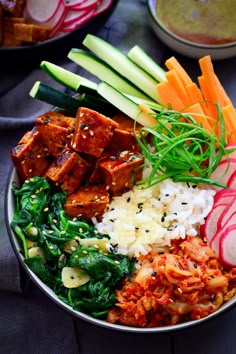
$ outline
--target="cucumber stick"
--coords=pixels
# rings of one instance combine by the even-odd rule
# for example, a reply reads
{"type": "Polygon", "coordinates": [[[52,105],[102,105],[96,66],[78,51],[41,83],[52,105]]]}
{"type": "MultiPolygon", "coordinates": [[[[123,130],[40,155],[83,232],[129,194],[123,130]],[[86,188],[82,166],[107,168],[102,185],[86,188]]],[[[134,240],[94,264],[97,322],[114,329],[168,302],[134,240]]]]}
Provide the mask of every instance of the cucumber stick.
{"type": "Polygon", "coordinates": [[[118,90],[122,92],[136,96],[141,98],[148,99],[148,97],[138,89],[136,88],[124,78],[116,72],[103,61],[93,54],[80,49],[72,48],[67,57],[101,80],[107,82],[112,85],[118,90]]]}
{"type": "Polygon", "coordinates": [[[98,93],[121,111],[142,125],[150,128],[156,125],[157,123],[153,116],[148,114],[146,114],[140,110],[139,105],[107,83],[105,82],[100,82],[98,85],[98,93]]]}
{"type": "Polygon", "coordinates": [[[142,48],[137,45],[136,45],[132,48],[131,48],[127,55],[130,59],[154,78],[159,82],[166,81],[165,73],[164,69],[157,64],[142,48]]]}
{"type": "Polygon", "coordinates": [[[59,66],[48,61],[42,61],[40,65],[41,68],[51,77],[56,81],[65,86],[76,92],[81,91],[79,90],[88,91],[95,91],[97,88],[97,84],[85,78],[65,69],[59,66]]]}
{"type": "Polygon", "coordinates": [[[97,111],[103,114],[110,116],[116,115],[119,110],[106,100],[105,101],[102,97],[98,97],[97,92],[95,96],[88,94],[84,93],[75,97],[73,97],[58,90],[40,81],[36,81],[30,91],[30,96],[34,98],[45,102],[51,105],[62,109],[66,111],[66,113],[75,116],[77,111],[79,107],[83,106],[97,111]]]}
{"type": "MultiPolygon", "coordinates": [[[[83,45],[105,62],[109,65],[121,75],[126,78],[136,86],[140,88],[146,95],[150,97],[157,102],[161,102],[160,101],[156,88],[158,81],[156,80],[143,70],[118,49],[109,43],[98,37],[90,34],[88,34],[83,41],[83,45]]],[[[119,91],[124,92],[123,89],[119,91]]]]}

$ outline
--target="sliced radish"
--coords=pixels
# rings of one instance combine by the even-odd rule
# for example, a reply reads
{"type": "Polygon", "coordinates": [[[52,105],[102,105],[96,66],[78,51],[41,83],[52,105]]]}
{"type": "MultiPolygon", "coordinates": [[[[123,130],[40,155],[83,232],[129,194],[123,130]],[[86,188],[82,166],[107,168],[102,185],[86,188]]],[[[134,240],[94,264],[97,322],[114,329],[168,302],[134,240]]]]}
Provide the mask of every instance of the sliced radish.
{"type": "Polygon", "coordinates": [[[234,267],[236,266],[236,224],[235,224],[226,228],[222,234],[220,240],[219,251],[220,249],[220,258],[223,262],[229,266],[234,267]]]}
{"type": "Polygon", "coordinates": [[[86,0],[62,0],[64,1],[64,5],[69,8],[78,6],[88,1],[86,0]]]}
{"type": "Polygon", "coordinates": [[[229,203],[223,211],[219,218],[217,223],[217,227],[220,228],[224,225],[231,216],[232,214],[236,212],[236,200],[234,199],[233,199],[230,204],[229,203]]]}
{"type": "Polygon", "coordinates": [[[229,188],[231,188],[236,190],[236,171],[234,171],[229,179],[228,184],[227,184],[229,188]]]}
{"type": "Polygon", "coordinates": [[[103,1],[95,0],[88,0],[84,1],[84,2],[77,5],[72,6],[71,9],[76,10],[87,10],[91,9],[95,7],[101,2],[103,1]]]}
{"type": "Polygon", "coordinates": [[[111,0],[102,0],[104,1],[100,1],[97,7],[96,14],[97,15],[108,9],[112,4],[114,2],[111,0]]]}
{"type": "Polygon", "coordinates": [[[218,205],[219,204],[229,204],[235,197],[236,199],[236,189],[221,189],[217,191],[214,197],[214,207],[218,205]]]}
{"type": "Polygon", "coordinates": [[[34,21],[40,23],[44,23],[50,21],[55,15],[60,5],[61,0],[49,0],[51,1],[45,0],[27,0],[26,6],[26,10],[29,17],[34,21]]]}
{"type": "MultiPolygon", "coordinates": [[[[216,257],[220,257],[220,245],[221,239],[226,229],[232,226],[236,226],[236,212],[234,212],[229,218],[225,224],[224,225],[224,226],[219,229],[212,239],[210,243],[210,247],[215,251],[216,257]]],[[[236,239],[235,240],[236,242],[236,239]]]]}
{"type": "Polygon", "coordinates": [[[202,232],[204,237],[209,241],[207,242],[211,242],[211,241],[218,230],[217,223],[218,225],[218,221],[222,213],[225,209],[228,206],[225,204],[220,204],[218,205],[213,207],[213,208],[209,214],[208,215],[204,224],[201,229],[202,232]]]}
{"type": "Polygon", "coordinates": [[[79,19],[73,22],[72,24],[68,25],[63,24],[63,26],[59,29],[63,32],[69,32],[74,30],[82,25],[88,21],[93,18],[95,11],[95,9],[91,9],[93,10],[88,11],[86,15],[85,15],[79,19]]]}
{"type": "Polygon", "coordinates": [[[67,14],[64,20],[63,26],[68,26],[75,23],[87,15],[89,11],[85,10],[82,11],[68,10],[67,14]]]}
{"type": "MultiPolygon", "coordinates": [[[[212,179],[210,180],[216,181],[226,186],[227,186],[229,180],[232,174],[236,169],[236,158],[230,158],[229,160],[225,160],[221,161],[217,168],[215,170],[212,174],[210,178],[212,179]]],[[[221,188],[219,187],[215,187],[215,186],[212,188],[219,189],[221,188]]]]}
{"type": "Polygon", "coordinates": [[[60,5],[54,17],[49,21],[45,24],[50,28],[51,28],[51,32],[50,36],[51,38],[57,34],[64,22],[64,20],[67,14],[67,11],[64,5],[64,1],[60,1],[60,5]]]}

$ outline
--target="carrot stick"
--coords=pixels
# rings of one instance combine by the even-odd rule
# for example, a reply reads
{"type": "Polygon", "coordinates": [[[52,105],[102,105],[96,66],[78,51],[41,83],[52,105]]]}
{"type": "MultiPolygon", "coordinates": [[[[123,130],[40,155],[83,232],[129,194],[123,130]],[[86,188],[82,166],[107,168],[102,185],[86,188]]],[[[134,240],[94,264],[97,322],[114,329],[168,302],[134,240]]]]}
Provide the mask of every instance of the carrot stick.
{"type": "Polygon", "coordinates": [[[216,79],[216,77],[210,55],[207,55],[199,59],[200,69],[201,67],[202,74],[205,78],[208,89],[209,90],[212,102],[216,103],[218,102],[219,103],[221,107],[225,106],[225,102],[228,102],[229,105],[229,99],[226,94],[219,80],[216,79]]]}
{"type": "Polygon", "coordinates": [[[186,91],[187,91],[190,98],[192,104],[196,103],[200,103],[200,104],[205,115],[208,116],[210,115],[210,113],[208,109],[207,105],[204,101],[204,99],[201,91],[198,87],[196,83],[192,82],[192,83],[186,85],[186,91]]]}
{"type": "Polygon", "coordinates": [[[199,76],[198,79],[199,84],[204,98],[206,101],[210,101],[210,102],[206,102],[207,107],[209,112],[209,116],[213,118],[213,119],[217,119],[217,110],[214,104],[210,103],[211,102],[212,102],[211,91],[210,93],[209,88],[207,84],[206,80],[204,76],[199,76]]]}
{"type": "Polygon", "coordinates": [[[170,105],[172,109],[178,111],[182,110],[185,106],[183,102],[176,91],[170,84],[168,81],[164,81],[162,82],[157,84],[157,90],[161,100],[163,104],[166,108],[169,108],[169,104],[170,105]]]}
{"type": "Polygon", "coordinates": [[[233,144],[235,144],[236,142],[236,113],[234,108],[232,104],[227,105],[222,108],[222,113],[224,118],[226,134],[228,135],[228,143],[233,144]]]}
{"type": "Polygon", "coordinates": [[[186,71],[179,62],[173,55],[171,58],[167,59],[165,63],[166,67],[170,70],[176,70],[180,79],[183,83],[185,85],[186,85],[192,82],[192,80],[189,75],[188,75],[186,71]]]}
{"type": "Polygon", "coordinates": [[[231,105],[233,106],[231,99],[230,99],[221,83],[218,77],[215,75],[216,88],[217,88],[218,93],[222,99],[223,103],[224,103],[223,106],[231,105]]]}
{"type": "Polygon", "coordinates": [[[212,129],[211,124],[210,124],[208,119],[204,116],[204,112],[199,102],[196,103],[190,106],[183,110],[184,113],[187,113],[191,115],[199,125],[203,126],[202,127],[210,132],[212,132],[212,129]]]}
{"type": "Polygon", "coordinates": [[[173,69],[171,70],[166,72],[165,76],[170,84],[175,90],[178,94],[184,105],[185,106],[187,106],[191,104],[191,101],[185,88],[175,69],[173,69]]]}

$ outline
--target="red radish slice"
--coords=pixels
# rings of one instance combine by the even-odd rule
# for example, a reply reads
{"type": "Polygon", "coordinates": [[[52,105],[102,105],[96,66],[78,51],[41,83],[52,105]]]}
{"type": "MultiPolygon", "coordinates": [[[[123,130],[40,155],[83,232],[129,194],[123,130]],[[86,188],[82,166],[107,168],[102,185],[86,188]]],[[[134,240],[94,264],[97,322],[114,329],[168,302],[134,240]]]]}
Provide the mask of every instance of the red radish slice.
{"type": "Polygon", "coordinates": [[[95,11],[95,9],[93,9],[88,12],[87,13],[87,14],[71,24],[67,26],[65,25],[62,26],[60,30],[63,32],[69,32],[74,30],[82,25],[88,21],[92,18],[93,18],[95,11]]]}
{"type": "Polygon", "coordinates": [[[228,187],[234,189],[236,189],[236,171],[234,171],[231,176],[228,182],[228,187]]]}
{"type": "Polygon", "coordinates": [[[233,199],[230,204],[228,204],[226,208],[223,211],[219,218],[217,223],[217,227],[220,228],[225,224],[234,212],[236,212],[236,199],[233,199]]]}
{"type": "Polygon", "coordinates": [[[50,21],[55,15],[58,10],[61,1],[59,0],[49,0],[51,1],[45,0],[27,0],[26,6],[26,10],[29,17],[34,21],[40,23],[44,23],[50,21]]]}
{"type": "Polygon", "coordinates": [[[55,15],[51,20],[46,23],[47,27],[51,28],[51,32],[50,36],[51,38],[56,35],[61,26],[63,25],[65,17],[66,17],[67,13],[67,11],[64,5],[63,1],[61,1],[58,10],[55,15]]]}
{"type": "Polygon", "coordinates": [[[100,2],[99,0],[87,0],[80,4],[72,6],[71,9],[78,10],[87,10],[97,6],[100,2]]]}
{"type": "Polygon", "coordinates": [[[78,6],[88,1],[86,0],[62,0],[64,1],[64,5],[69,8],[76,6],[78,6]]]}
{"type": "Polygon", "coordinates": [[[203,234],[203,236],[209,241],[207,242],[211,242],[211,241],[218,230],[217,224],[220,217],[222,213],[225,209],[228,206],[225,204],[220,204],[218,205],[213,207],[213,208],[207,217],[205,223],[202,227],[201,230],[203,234]]]}
{"type": "Polygon", "coordinates": [[[220,239],[220,244],[219,248],[220,252],[220,258],[223,262],[229,266],[234,267],[236,266],[236,224],[230,226],[224,230],[220,239]]]}
{"type": "MultiPolygon", "coordinates": [[[[236,226],[236,212],[234,212],[230,217],[227,222],[224,226],[220,228],[212,239],[210,243],[210,247],[215,251],[216,257],[219,257],[220,255],[220,245],[221,239],[226,229],[232,226],[236,226]]],[[[235,240],[236,242],[236,239],[235,240]]]]}
{"type": "Polygon", "coordinates": [[[81,18],[85,17],[88,13],[88,11],[86,10],[80,11],[68,10],[66,17],[65,17],[63,26],[70,26],[68,25],[73,24],[80,20],[81,18]]]}
{"type": "Polygon", "coordinates": [[[214,197],[214,207],[218,205],[219,204],[230,204],[231,201],[235,198],[236,198],[236,189],[222,189],[217,191],[214,197]]]}
{"type": "MultiPolygon", "coordinates": [[[[210,178],[211,180],[216,181],[226,186],[232,174],[236,169],[236,159],[234,158],[230,158],[228,162],[228,160],[224,160],[220,162],[220,163],[213,173],[212,174],[210,178]]],[[[220,187],[217,187],[213,186],[214,189],[220,189],[220,187]]]]}
{"type": "Polygon", "coordinates": [[[111,0],[104,0],[102,1],[101,1],[97,7],[96,15],[97,15],[108,9],[112,4],[114,2],[111,0]]]}

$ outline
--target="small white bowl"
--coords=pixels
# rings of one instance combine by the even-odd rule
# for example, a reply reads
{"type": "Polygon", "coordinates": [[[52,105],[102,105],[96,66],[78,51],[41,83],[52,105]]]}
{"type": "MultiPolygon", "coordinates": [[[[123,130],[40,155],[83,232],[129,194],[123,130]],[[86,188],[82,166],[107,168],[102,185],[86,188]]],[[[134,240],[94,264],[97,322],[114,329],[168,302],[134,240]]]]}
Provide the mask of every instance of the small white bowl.
{"type": "Polygon", "coordinates": [[[169,47],[173,50],[180,54],[193,58],[198,59],[206,55],[210,55],[213,60],[217,60],[229,58],[236,56],[236,42],[233,42],[225,44],[213,45],[196,43],[196,42],[189,41],[178,36],[166,28],[163,24],[158,18],[156,12],[156,5],[158,0],[147,0],[148,14],[150,19],[151,25],[155,33],[160,40],[169,47]]]}

